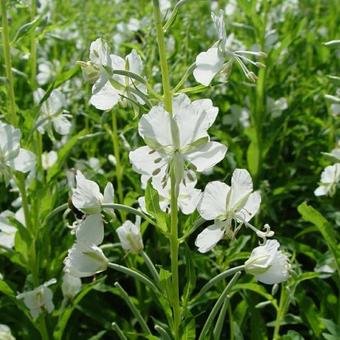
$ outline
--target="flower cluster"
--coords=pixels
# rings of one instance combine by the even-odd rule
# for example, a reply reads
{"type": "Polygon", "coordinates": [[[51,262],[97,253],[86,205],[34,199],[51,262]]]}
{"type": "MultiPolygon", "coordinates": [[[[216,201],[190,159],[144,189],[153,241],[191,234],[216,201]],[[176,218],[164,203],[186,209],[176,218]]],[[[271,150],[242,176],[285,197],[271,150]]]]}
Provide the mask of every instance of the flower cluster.
{"type": "Polygon", "coordinates": [[[141,76],[143,67],[142,60],[135,50],[134,50],[124,59],[114,54],[110,54],[107,43],[99,38],[90,44],[90,61],[86,62],[80,62],[86,79],[94,84],[92,88],[92,96],[89,102],[99,110],[110,110],[119,102],[129,98],[141,104],[144,103],[143,98],[146,93],[146,88],[142,77],[141,76]],[[124,75],[127,70],[129,75],[134,75],[134,80],[124,75]]]}
{"type": "Polygon", "coordinates": [[[78,278],[90,276],[106,270],[108,261],[99,245],[104,241],[104,223],[101,214],[102,204],[107,203],[113,203],[114,195],[114,189],[111,183],[107,184],[104,191],[104,196],[100,191],[98,184],[93,181],[86,179],[82,173],[78,170],[76,174],[76,187],[73,191],[72,198],[72,203],[75,208],[86,214],[84,218],[76,223],[76,242],[69,251],[67,257],[64,262],[65,264],[64,272],[78,278]]]}
{"type": "Polygon", "coordinates": [[[210,48],[205,52],[201,52],[196,59],[196,67],[193,72],[196,81],[203,85],[208,86],[216,75],[221,71],[230,72],[233,63],[236,62],[240,67],[242,71],[249,80],[256,81],[257,77],[254,73],[247,68],[247,63],[259,68],[266,66],[263,63],[251,60],[249,57],[261,58],[266,56],[265,52],[241,50],[236,47],[234,43],[234,36],[232,34],[227,37],[226,33],[223,10],[221,10],[217,16],[212,12],[212,17],[218,36],[218,41],[210,48]]]}

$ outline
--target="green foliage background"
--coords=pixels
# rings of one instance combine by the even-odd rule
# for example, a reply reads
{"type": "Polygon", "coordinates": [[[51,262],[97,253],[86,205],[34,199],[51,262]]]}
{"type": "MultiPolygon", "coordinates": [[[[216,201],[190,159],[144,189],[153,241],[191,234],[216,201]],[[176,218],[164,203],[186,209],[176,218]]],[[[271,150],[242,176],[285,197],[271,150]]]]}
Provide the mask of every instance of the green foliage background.
{"type": "MultiPolygon", "coordinates": [[[[262,46],[268,54],[256,84],[250,84],[236,66],[229,79],[217,78],[209,88],[193,88],[189,93],[190,99],[211,98],[220,111],[211,135],[228,146],[228,154],[211,175],[199,177],[199,187],[203,188],[207,182],[216,179],[229,182],[233,168],[246,168],[251,171],[256,187],[261,189],[262,201],[260,213],[255,222],[259,227],[268,222],[292,260],[293,275],[286,288],[272,296],[270,287],[258,284],[249,276],[243,275],[233,288],[223,331],[223,339],[267,339],[272,337],[274,324],[277,317],[275,305],[286,312],[282,316],[281,331],[282,339],[340,339],[339,271],[324,278],[314,269],[327,262],[334,266],[339,259],[339,231],[340,225],[339,196],[316,198],[313,193],[319,181],[322,169],[331,163],[321,152],[331,152],[339,135],[339,123],[331,113],[330,102],[325,99],[325,94],[334,94],[340,85],[327,76],[339,74],[339,49],[324,47],[323,42],[340,38],[340,3],[336,0],[299,0],[297,10],[285,13],[283,20],[273,23],[279,44],[269,49],[265,48],[266,7],[269,12],[281,7],[285,1],[257,1],[260,10],[256,11],[256,1],[238,0],[237,13],[227,27],[249,48],[254,44],[262,46]],[[243,128],[236,117],[233,125],[225,125],[225,119],[231,112],[231,105],[247,106],[250,113],[250,127],[243,128]],[[277,117],[273,117],[267,105],[268,97],[276,99],[285,97],[289,107],[277,117]]],[[[22,131],[28,148],[34,151],[35,146],[29,138],[38,109],[33,103],[32,67],[29,56],[31,34],[36,33],[38,57],[59,61],[60,65],[51,81],[43,87],[48,90],[70,81],[69,103],[68,108],[75,126],[70,140],[59,151],[59,162],[46,173],[45,186],[35,182],[30,189],[32,210],[36,210],[35,222],[39,231],[35,246],[38,250],[39,276],[43,282],[55,276],[60,283],[64,259],[74,240],[60,214],[48,215],[53,209],[67,202],[69,191],[66,179],[66,169],[74,167],[78,159],[99,158],[104,175],[86,166],[86,174],[103,188],[107,181],[116,182],[116,170],[108,160],[108,155],[113,153],[110,133],[112,116],[89,106],[91,87],[84,82],[76,60],[87,60],[90,42],[102,36],[117,54],[124,56],[134,47],[145,62],[145,75],[153,86],[161,82],[156,40],[153,26],[151,1],[74,0],[70,1],[56,1],[49,19],[43,16],[33,26],[23,26],[31,21],[30,8],[25,1],[10,1],[9,8],[16,101],[22,131]],[[117,49],[112,38],[117,31],[117,23],[126,22],[131,18],[145,20],[137,32],[126,32],[125,40],[117,49]],[[62,31],[71,32],[64,38],[62,31]],[[80,85],[72,89],[77,79],[80,85]]],[[[60,284],[53,286],[56,310],[47,319],[49,332],[56,339],[114,339],[116,335],[111,325],[114,321],[128,334],[128,339],[138,339],[139,326],[112,283],[119,281],[132,297],[142,314],[151,322],[150,314],[163,323],[162,315],[145,288],[122,274],[109,271],[93,279],[85,279],[83,290],[72,303],[62,304],[60,284]]],[[[200,52],[207,50],[215,41],[210,12],[211,1],[188,1],[180,10],[175,22],[168,33],[174,45],[169,58],[171,84],[175,85],[200,52]]],[[[214,275],[245,260],[257,241],[245,228],[236,239],[222,241],[213,252],[203,255],[195,250],[194,242],[197,230],[180,249],[180,285],[193,295],[214,275]]],[[[32,250],[24,241],[24,232],[19,232],[16,242],[18,252],[14,254],[0,250],[0,271],[5,278],[0,283],[0,322],[10,326],[17,339],[39,339],[39,334],[28,318],[24,307],[17,304],[14,294],[32,286],[27,262],[32,250]]],[[[138,175],[133,172],[128,161],[128,150],[143,144],[137,133],[138,118],[146,109],[115,107],[119,130],[129,144],[121,142],[124,203],[131,206],[143,193],[138,175]]],[[[168,243],[159,230],[143,223],[146,253],[158,263],[169,267],[168,243]]],[[[186,330],[185,339],[195,339],[195,329],[201,329],[208,312],[226,285],[221,282],[213,292],[207,293],[191,311],[193,318],[186,330]]],[[[114,229],[120,225],[123,216],[118,214],[118,219],[107,225],[105,241],[113,243],[108,253],[111,261],[146,270],[140,256],[126,256],[119,247],[114,229]]],[[[2,182],[0,188],[0,210],[9,209],[16,195],[2,182]]],[[[6,115],[7,100],[4,74],[1,74],[0,101],[1,114],[6,115]]],[[[43,140],[44,151],[54,147],[46,134],[43,140]]],[[[182,231],[190,226],[191,221],[182,216],[181,223],[182,231]]],[[[186,84],[188,88],[198,86],[191,75],[186,84]]],[[[229,1],[216,1],[222,9],[229,1]]]]}

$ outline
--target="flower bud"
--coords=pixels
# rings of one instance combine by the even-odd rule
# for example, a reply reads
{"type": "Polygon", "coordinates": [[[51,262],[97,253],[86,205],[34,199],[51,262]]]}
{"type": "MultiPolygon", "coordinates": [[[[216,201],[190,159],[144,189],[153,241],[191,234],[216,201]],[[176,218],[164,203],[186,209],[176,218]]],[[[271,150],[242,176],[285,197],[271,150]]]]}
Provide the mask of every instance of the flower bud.
{"type": "Polygon", "coordinates": [[[120,240],[122,246],[124,250],[135,253],[137,253],[143,250],[143,243],[142,236],[140,232],[140,218],[136,217],[136,223],[134,224],[130,221],[129,220],[125,222],[122,226],[117,229],[117,233],[120,240]]]}
{"type": "Polygon", "coordinates": [[[289,276],[289,271],[290,267],[287,256],[282,253],[279,249],[280,245],[277,240],[267,240],[267,242],[262,246],[257,247],[253,250],[249,259],[245,263],[245,268],[246,272],[251,274],[255,276],[256,280],[266,284],[276,284],[287,280],[289,276]]]}

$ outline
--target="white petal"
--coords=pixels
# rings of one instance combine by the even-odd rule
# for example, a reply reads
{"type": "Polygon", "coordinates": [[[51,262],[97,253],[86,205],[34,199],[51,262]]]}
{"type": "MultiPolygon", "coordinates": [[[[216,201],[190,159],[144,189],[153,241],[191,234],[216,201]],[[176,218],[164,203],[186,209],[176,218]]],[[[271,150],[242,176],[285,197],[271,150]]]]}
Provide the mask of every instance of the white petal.
{"type": "Polygon", "coordinates": [[[240,222],[246,221],[247,222],[251,220],[259,210],[261,202],[261,199],[260,192],[256,191],[256,192],[250,194],[246,202],[240,210],[235,213],[235,218],[240,222]]]}
{"type": "Polygon", "coordinates": [[[18,155],[13,161],[14,162],[10,162],[10,166],[14,168],[17,171],[21,172],[26,173],[34,169],[36,157],[35,154],[30,151],[21,148],[18,155]]]}
{"type": "Polygon", "coordinates": [[[52,150],[53,151],[48,152],[44,152],[42,155],[42,166],[44,170],[46,170],[51,167],[55,164],[58,158],[58,153],[52,150]]]}
{"type": "Polygon", "coordinates": [[[64,261],[65,265],[65,272],[73,276],[78,277],[85,277],[92,276],[107,269],[108,260],[100,248],[94,245],[89,246],[89,245],[80,244],[76,243],[69,251],[68,256],[64,261]]]}
{"type": "Polygon", "coordinates": [[[195,76],[196,81],[206,86],[210,84],[215,75],[223,68],[224,59],[217,47],[211,47],[208,51],[200,53],[196,58],[196,67],[193,72],[194,78],[195,76]]]}
{"type": "Polygon", "coordinates": [[[144,140],[150,147],[161,146],[165,147],[172,146],[173,144],[171,132],[171,118],[169,113],[164,110],[161,106],[155,106],[150,110],[148,114],[144,114],[141,118],[139,124],[138,130],[140,135],[144,140]]]}
{"type": "Polygon", "coordinates": [[[104,190],[103,203],[110,203],[110,204],[114,202],[114,188],[112,184],[112,183],[108,182],[104,190]]]}
{"type": "Polygon", "coordinates": [[[227,198],[230,188],[229,186],[222,182],[218,181],[214,181],[207,184],[205,188],[201,202],[198,206],[198,210],[200,214],[204,219],[208,220],[212,220],[217,218],[226,214],[226,204],[227,198]]]}
{"type": "Polygon", "coordinates": [[[63,277],[62,289],[63,295],[63,296],[69,299],[72,299],[81,289],[81,284],[82,286],[81,279],[73,276],[69,274],[65,273],[63,277]]]}
{"type": "Polygon", "coordinates": [[[41,110],[45,115],[52,116],[60,112],[65,105],[66,104],[66,100],[64,95],[58,90],[53,90],[50,94],[48,98],[42,103],[41,110]]]}
{"type": "Polygon", "coordinates": [[[180,209],[183,213],[187,215],[193,213],[197,207],[197,206],[201,199],[202,195],[201,190],[190,187],[185,187],[182,185],[180,185],[180,191],[178,199],[178,204],[180,209]]]}
{"type": "Polygon", "coordinates": [[[92,244],[98,245],[102,243],[104,238],[104,225],[100,214],[94,214],[92,215],[88,215],[85,220],[81,221],[76,231],[76,238],[79,243],[92,244]]]}
{"type": "Polygon", "coordinates": [[[228,201],[228,210],[234,210],[238,207],[243,206],[247,198],[253,190],[253,186],[252,179],[248,171],[244,169],[235,169],[232,176],[231,183],[231,190],[230,197],[228,201]]]}
{"type": "Polygon", "coordinates": [[[128,62],[129,67],[129,71],[139,75],[141,74],[143,69],[143,65],[142,61],[140,57],[137,53],[136,50],[133,49],[129,55],[127,55],[126,59],[128,62]]]}
{"type": "Polygon", "coordinates": [[[110,66],[110,59],[107,42],[104,42],[100,37],[90,44],[90,59],[94,64],[99,65],[110,66]]]}
{"type": "Polygon", "coordinates": [[[329,188],[323,185],[319,186],[316,190],[315,188],[314,195],[317,196],[324,196],[328,194],[329,190],[328,190],[329,188]]]}
{"type": "Polygon", "coordinates": [[[196,168],[197,172],[201,172],[210,168],[214,166],[224,158],[227,151],[227,147],[221,143],[215,142],[209,142],[193,151],[189,152],[185,155],[186,159],[190,161],[196,168]]]}
{"type": "Polygon", "coordinates": [[[66,115],[60,114],[62,115],[56,116],[58,117],[53,118],[53,124],[55,131],[61,135],[67,135],[70,133],[72,126],[72,124],[68,119],[66,115]]]}
{"type": "MultiPolygon", "coordinates": [[[[164,173],[166,167],[167,161],[165,157],[158,152],[146,146],[137,149],[129,153],[129,159],[133,167],[134,171],[140,174],[150,176],[150,177],[158,171],[158,169],[164,169],[163,172],[164,173]]],[[[162,172],[159,175],[161,176],[162,172]]]]}
{"type": "Polygon", "coordinates": [[[205,229],[198,235],[196,239],[195,244],[198,248],[198,252],[205,253],[212,249],[223,237],[224,235],[224,229],[217,225],[213,224],[214,225],[211,225],[205,229]]]}
{"type": "Polygon", "coordinates": [[[21,133],[19,129],[17,129],[10,125],[0,122],[0,156],[3,160],[1,161],[9,161],[16,157],[18,155],[20,148],[20,143],[21,133]]]}
{"type": "Polygon", "coordinates": [[[72,198],[72,202],[74,206],[78,209],[83,211],[89,214],[94,214],[99,213],[101,209],[101,205],[103,198],[99,188],[98,184],[93,181],[86,179],[78,169],[76,176],[77,186],[73,193],[72,198]]]}
{"type": "Polygon", "coordinates": [[[100,110],[109,110],[113,108],[118,102],[120,99],[119,91],[114,88],[113,87],[108,80],[105,85],[98,90],[96,90],[96,84],[94,84],[93,89],[93,93],[90,100],[91,105],[95,107],[100,110]]]}
{"type": "Polygon", "coordinates": [[[199,100],[194,102],[189,105],[186,102],[185,105],[177,105],[177,110],[173,109],[174,118],[177,123],[179,131],[180,139],[180,147],[183,148],[196,141],[204,137],[209,138],[207,131],[214,121],[218,112],[217,108],[213,106],[211,100],[207,99],[199,100]]]}

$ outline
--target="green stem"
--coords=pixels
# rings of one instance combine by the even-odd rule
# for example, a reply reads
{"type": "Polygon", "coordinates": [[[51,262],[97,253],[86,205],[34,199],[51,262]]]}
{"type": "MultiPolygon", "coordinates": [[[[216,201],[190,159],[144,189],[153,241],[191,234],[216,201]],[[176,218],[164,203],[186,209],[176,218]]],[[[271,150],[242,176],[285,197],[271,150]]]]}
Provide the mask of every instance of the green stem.
{"type": "Polygon", "coordinates": [[[149,270],[152,275],[154,280],[159,287],[160,287],[160,279],[159,274],[153,263],[147,254],[143,251],[142,250],[141,254],[149,270]]]}
{"type": "Polygon", "coordinates": [[[110,208],[124,211],[128,213],[131,213],[135,215],[140,216],[146,220],[149,223],[157,227],[157,223],[155,222],[145,214],[141,211],[131,207],[125,205],[119,204],[115,204],[113,203],[111,204],[106,203],[101,205],[104,208],[110,208]]]}
{"type": "Polygon", "coordinates": [[[156,28],[157,34],[157,38],[159,50],[160,63],[162,75],[162,80],[164,96],[164,106],[166,110],[170,113],[172,113],[172,94],[170,86],[168,67],[166,53],[164,34],[162,26],[162,20],[159,3],[159,0],[153,0],[154,10],[154,17],[156,28]]]}
{"type": "Polygon", "coordinates": [[[12,64],[10,52],[9,34],[7,13],[6,0],[1,0],[2,25],[2,38],[3,44],[5,65],[7,81],[8,97],[8,119],[12,125],[17,126],[18,122],[16,111],[15,99],[14,86],[14,81],[12,71],[12,64]]]}
{"type": "Polygon", "coordinates": [[[203,287],[200,291],[193,299],[194,302],[196,300],[204,294],[214,285],[218,282],[224,279],[229,276],[234,274],[244,269],[244,265],[241,265],[233,268],[231,268],[229,269],[215,276],[215,277],[208,281],[208,283],[203,286],[203,287]]]}
{"type": "Polygon", "coordinates": [[[174,329],[175,339],[179,339],[180,312],[179,293],[179,286],[178,263],[178,250],[179,246],[178,233],[178,201],[177,203],[178,196],[176,178],[174,168],[171,171],[171,229],[170,240],[171,262],[172,284],[172,296],[174,324],[174,329]]]}
{"type": "Polygon", "coordinates": [[[273,340],[279,340],[280,336],[279,334],[281,323],[285,315],[287,306],[288,298],[285,287],[283,286],[281,287],[280,302],[279,307],[277,311],[277,314],[275,322],[273,337],[273,340]]]}
{"type": "MultiPolygon", "coordinates": [[[[35,90],[37,86],[36,83],[36,68],[37,54],[36,43],[35,34],[35,30],[33,30],[31,34],[30,58],[31,78],[31,85],[33,90],[35,90]]],[[[31,3],[31,20],[32,22],[35,18],[36,12],[36,0],[32,0],[31,3]]]]}
{"type": "Polygon", "coordinates": [[[128,294],[118,282],[117,282],[113,285],[120,291],[120,295],[124,300],[140,324],[141,327],[145,333],[151,335],[151,332],[146,322],[142,316],[140,312],[132,302],[128,294]]]}
{"type": "Polygon", "coordinates": [[[114,329],[118,336],[121,340],[128,340],[126,336],[124,334],[120,327],[119,327],[117,323],[113,322],[112,324],[112,328],[114,329]]]}
{"type": "Polygon", "coordinates": [[[113,263],[109,262],[111,263],[108,263],[108,267],[117,271],[121,272],[130,276],[150,287],[155,293],[159,293],[159,291],[158,289],[148,277],[138,272],[126,267],[113,263]]]}
{"type": "Polygon", "coordinates": [[[241,272],[237,272],[228,284],[215,304],[208,317],[204,325],[198,340],[201,340],[206,339],[206,334],[209,330],[212,324],[212,323],[225,300],[228,299],[228,294],[231,289],[238,279],[241,274],[241,272]]]}
{"type": "MultiPolygon", "coordinates": [[[[171,181],[171,220],[170,243],[171,275],[172,273],[171,282],[171,299],[173,314],[173,331],[175,340],[180,338],[179,330],[181,317],[180,314],[179,286],[178,263],[178,250],[179,246],[178,233],[178,209],[177,205],[178,195],[178,184],[176,178],[175,169],[173,166],[170,173],[171,181]]],[[[162,77],[162,81],[164,96],[164,108],[172,116],[172,94],[169,77],[165,43],[161,12],[160,11],[159,0],[153,0],[154,16],[155,24],[156,28],[160,62],[162,77]]]]}
{"type": "Polygon", "coordinates": [[[121,163],[119,145],[119,141],[117,123],[117,119],[116,114],[112,109],[112,139],[114,154],[116,161],[116,171],[117,185],[118,197],[119,203],[123,203],[123,196],[122,179],[123,171],[121,163]]]}

